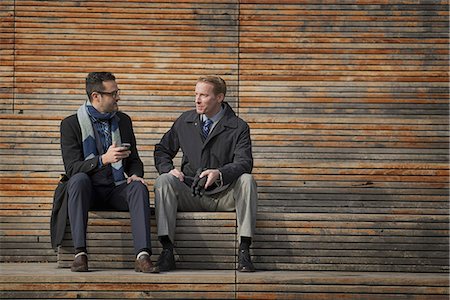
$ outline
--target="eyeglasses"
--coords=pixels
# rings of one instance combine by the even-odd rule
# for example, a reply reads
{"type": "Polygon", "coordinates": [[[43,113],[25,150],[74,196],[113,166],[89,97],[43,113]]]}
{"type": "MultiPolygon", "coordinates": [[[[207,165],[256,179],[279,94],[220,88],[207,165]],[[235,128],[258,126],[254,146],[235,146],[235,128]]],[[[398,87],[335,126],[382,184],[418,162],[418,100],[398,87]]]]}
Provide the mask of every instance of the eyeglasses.
{"type": "Polygon", "coordinates": [[[110,95],[115,99],[120,96],[120,89],[110,92],[97,91],[97,93],[102,94],[110,95]]]}

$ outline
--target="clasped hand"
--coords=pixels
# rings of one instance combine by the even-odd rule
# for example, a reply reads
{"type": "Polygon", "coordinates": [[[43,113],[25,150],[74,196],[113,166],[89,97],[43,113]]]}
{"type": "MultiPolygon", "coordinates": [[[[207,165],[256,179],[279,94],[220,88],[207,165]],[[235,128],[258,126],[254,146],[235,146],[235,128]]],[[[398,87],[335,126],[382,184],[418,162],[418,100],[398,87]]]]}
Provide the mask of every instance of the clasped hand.
{"type": "MultiPolygon", "coordinates": [[[[204,191],[220,178],[220,174],[219,170],[215,169],[210,169],[202,170],[204,169],[199,169],[196,174],[194,178],[193,184],[191,185],[192,195],[195,196],[202,196],[204,193],[204,191]]],[[[169,173],[176,177],[183,182],[185,177],[183,173],[176,169],[172,169],[169,173]]]]}

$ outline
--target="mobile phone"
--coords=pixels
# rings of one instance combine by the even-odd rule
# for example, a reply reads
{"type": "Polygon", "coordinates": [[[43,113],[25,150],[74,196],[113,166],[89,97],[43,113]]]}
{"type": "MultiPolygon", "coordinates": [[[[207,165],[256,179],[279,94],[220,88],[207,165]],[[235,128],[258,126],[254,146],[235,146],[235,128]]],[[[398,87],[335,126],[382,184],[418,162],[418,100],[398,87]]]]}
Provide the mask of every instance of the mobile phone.
{"type": "Polygon", "coordinates": [[[122,142],[121,147],[125,147],[127,149],[125,150],[130,150],[131,146],[131,144],[129,143],[123,143],[122,142]]]}

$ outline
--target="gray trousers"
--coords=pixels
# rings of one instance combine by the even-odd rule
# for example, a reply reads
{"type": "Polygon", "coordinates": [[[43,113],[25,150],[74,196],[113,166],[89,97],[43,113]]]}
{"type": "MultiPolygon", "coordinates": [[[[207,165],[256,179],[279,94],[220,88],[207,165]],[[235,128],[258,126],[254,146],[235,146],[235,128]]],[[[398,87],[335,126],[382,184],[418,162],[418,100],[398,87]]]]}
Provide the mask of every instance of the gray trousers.
{"type": "Polygon", "coordinates": [[[109,209],[130,212],[131,226],[134,243],[135,254],[144,249],[151,250],[150,225],[150,216],[149,195],[147,187],[140,182],[134,181],[129,184],[125,183],[118,186],[93,186],[90,177],[84,173],[78,173],[70,178],[67,186],[68,206],[68,212],[74,248],[86,248],[86,234],[88,218],[88,211],[91,209],[98,209],[107,207],[109,209]]]}
{"type": "Polygon", "coordinates": [[[236,181],[227,191],[216,198],[207,196],[197,197],[193,197],[190,188],[176,177],[168,173],[159,176],[156,180],[154,185],[155,197],[155,205],[158,236],[168,236],[173,243],[175,239],[176,217],[177,211],[236,211],[239,237],[253,237],[256,224],[257,196],[257,188],[256,183],[251,174],[242,174],[236,181]]]}

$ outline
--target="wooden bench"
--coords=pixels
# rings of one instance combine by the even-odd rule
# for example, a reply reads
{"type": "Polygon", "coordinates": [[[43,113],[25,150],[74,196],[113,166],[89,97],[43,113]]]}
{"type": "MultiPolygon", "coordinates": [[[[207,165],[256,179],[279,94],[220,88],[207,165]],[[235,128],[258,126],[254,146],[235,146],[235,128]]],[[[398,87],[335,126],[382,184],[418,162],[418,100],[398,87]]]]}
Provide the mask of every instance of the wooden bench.
{"type": "MultiPolygon", "coordinates": [[[[231,270],[235,268],[236,254],[236,226],[235,213],[219,213],[196,212],[192,213],[178,213],[175,249],[177,268],[182,269],[227,269],[231,270]]],[[[90,212],[89,217],[87,239],[87,246],[89,253],[89,266],[95,268],[134,268],[134,253],[130,221],[128,212],[90,212]]],[[[69,267],[73,259],[73,246],[70,233],[70,228],[68,225],[63,243],[58,250],[58,267],[69,267]]],[[[153,261],[156,261],[161,250],[160,244],[157,240],[156,225],[153,217],[151,222],[153,261]]]]}
{"type": "MultiPolygon", "coordinates": [[[[256,234],[252,250],[255,265],[258,270],[336,271],[389,272],[446,272],[447,250],[446,238],[447,228],[446,217],[409,217],[397,218],[375,215],[364,215],[276,213],[258,213],[256,234]],[[428,228],[440,228],[441,236],[429,237],[419,232],[428,228]]],[[[179,268],[196,269],[234,269],[235,265],[237,246],[235,213],[178,213],[177,230],[176,257],[179,268]]],[[[91,212],[90,217],[88,235],[88,246],[93,268],[131,268],[134,260],[128,212],[91,212]]],[[[70,240],[69,228],[67,228],[66,239],[58,253],[58,267],[68,267],[73,259],[73,251],[70,240]]],[[[159,242],[153,240],[154,260],[160,252],[159,242]]],[[[153,238],[156,239],[156,224],[152,221],[153,238]]]]}
{"type": "Polygon", "coordinates": [[[423,215],[406,215],[311,213],[279,213],[259,212],[257,218],[257,224],[255,240],[253,247],[254,262],[256,267],[261,270],[333,271],[380,272],[448,272],[448,216],[444,215],[431,216],[423,215]]]}
{"type": "MultiPolygon", "coordinates": [[[[49,228],[53,192],[56,186],[59,174],[64,173],[59,144],[59,124],[62,117],[25,117],[18,115],[4,115],[0,120],[1,128],[0,139],[2,163],[0,177],[1,214],[0,219],[1,229],[0,239],[2,246],[0,257],[3,262],[57,262],[60,267],[67,267],[73,258],[69,229],[67,233],[67,239],[56,255],[50,245],[49,228]]],[[[234,213],[179,213],[178,218],[176,257],[180,268],[234,269],[236,252],[236,230],[234,213]]],[[[88,230],[88,246],[91,253],[90,258],[92,267],[105,268],[128,268],[132,266],[133,256],[128,212],[91,212],[88,230]],[[101,256],[103,260],[98,259],[102,246],[107,253],[101,256]]],[[[149,146],[139,145],[141,157],[146,166],[152,165],[152,154],[149,146]]],[[[146,167],[150,188],[157,175],[154,169],[146,167]]],[[[147,128],[153,120],[146,119],[135,124],[135,129],[138,135],[144,123],[147,128]]],[[[156,260],[161,245],[154,239],[153,246],[156,260]]],[[[156,239],[156,228],[153,215],[152,224],[153,238],[156,239]]],[[[151,141],[155,144],[156,134],[151,141]]]]}

